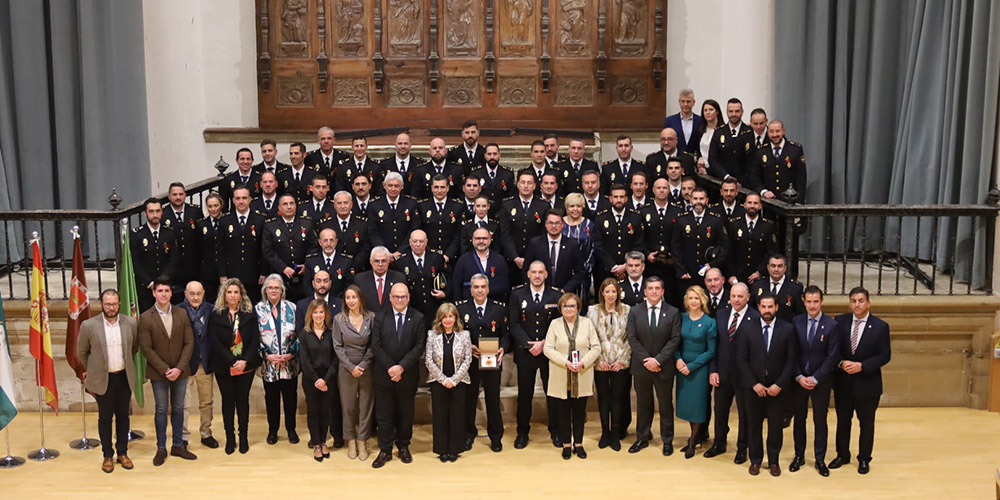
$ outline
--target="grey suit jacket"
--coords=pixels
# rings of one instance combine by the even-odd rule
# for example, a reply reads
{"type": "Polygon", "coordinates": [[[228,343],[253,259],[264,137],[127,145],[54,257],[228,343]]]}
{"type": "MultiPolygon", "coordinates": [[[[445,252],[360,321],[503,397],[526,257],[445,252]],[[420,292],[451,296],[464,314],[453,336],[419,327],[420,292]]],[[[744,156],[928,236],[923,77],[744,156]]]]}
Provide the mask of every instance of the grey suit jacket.
{"type": "MultiPolygon", "coordinates": [[[[81,325],[77,348],[77,353],[86,370],[85,388],[95,394],[103,394],[107,391],[108,377],[107,350],[107,340],[105,334],[103,321],[103,314],[99,314],[84,321],[81,325]]],[[[122,339],[122,347],[125,369],[130,389],[135,387],[136,375],[134,361],[134,356],[138,352],[137,331],[137,319],[128,316],[118,315],[122,339]]]]}
{"type": "Polygon", "coordinates": [[[370,312],[363,317],[361,331],[356,330],[348,318],[348,312],[344,311],[334,316],[332,323],[332,329],[333,347],[342,368],[352,372],[357,365],[366,371],[371,364],[374,355],[371,346],[371,329],[374,315],[370,312]]]}
{"type": "Polygon", "coordinates": [[[681,322],[679,311],[661,299],[656,328],[650,330],[648,303],[644,301],[629,309],[626,328],[629,344],[632,350],[631,365],[631,371],[634,376],[659,376],[659,378],[669,378],[674,375],[675,367],[674,354],[679,346],[681,338],[681,322]],[[657,373],[650,372],[643,364],[643,359],[653,356],[660,365],[661,371],[657,373]]]}

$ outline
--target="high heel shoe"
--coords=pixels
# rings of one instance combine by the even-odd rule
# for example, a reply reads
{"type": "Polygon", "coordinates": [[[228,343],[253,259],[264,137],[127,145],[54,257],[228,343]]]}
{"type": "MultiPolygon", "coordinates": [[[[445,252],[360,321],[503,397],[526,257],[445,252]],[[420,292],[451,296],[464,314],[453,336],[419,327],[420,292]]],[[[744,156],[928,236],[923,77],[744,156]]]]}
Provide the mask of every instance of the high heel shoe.
{"type": "Polygon", "coordinates": [[[239,441],[239,452],[242,454],[246,454],[249,449],[249,444],[248,437],[244,435],[245,436],[240,436],[239,441]]]}
{"type": "Polygon", "coordinates": [[[324,458],[322,453],[322,449],[320,445],[316,445],[314,448],[314,457],[312,458],[318,462],[322,462],[324,458]]]}
{"type": "Polygon", "coordinates": [[[692,444],[687,444],[689,445],[685,446],[683,450],[684,452],[685,459],[689,459],[693,457],[695,455],[696,451],[696,445],[692,444]]]}

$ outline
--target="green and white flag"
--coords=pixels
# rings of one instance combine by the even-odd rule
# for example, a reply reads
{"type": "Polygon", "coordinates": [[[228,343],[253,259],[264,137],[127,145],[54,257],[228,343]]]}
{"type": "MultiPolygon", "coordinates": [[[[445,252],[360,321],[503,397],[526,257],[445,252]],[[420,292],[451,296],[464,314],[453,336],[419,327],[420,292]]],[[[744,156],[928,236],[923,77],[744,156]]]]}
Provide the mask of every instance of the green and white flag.
{"type": "MultiPolygon", "coordinates": [[[[121,224],[122,254],[122,260],[118,278],[119,291],[121,307],[120,314],[128,315],[138,320],[140,313],[138,309],[137,294],[129,237],[130,233],[128,219],[123,217],[121,224]]],[[[134,358],[136,377],[135,386],[133,390],[135,401],[140,407],[144,407],[144,393],[143,386],[146,378],[145,373],[146,361],[141,351],[137,351],[134,358]]]]}
{"type": "Polygon", "coordinates": [[[0,429],[5,428],[13,419],[17,415],[14,378],[8,338],[3,306],[2,298],[0,298],[0,429]]]}

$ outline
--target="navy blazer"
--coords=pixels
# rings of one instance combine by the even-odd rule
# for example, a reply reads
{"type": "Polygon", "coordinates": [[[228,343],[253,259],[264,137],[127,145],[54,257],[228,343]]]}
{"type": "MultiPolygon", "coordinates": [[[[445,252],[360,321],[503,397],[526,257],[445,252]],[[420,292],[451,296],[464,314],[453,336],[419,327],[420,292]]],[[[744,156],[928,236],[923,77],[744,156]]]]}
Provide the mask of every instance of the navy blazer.
{"type": "Polygon", "coordinates": [[[574,291],[579,289],[587,277],[582,254],[576,241],[565,236],[561,236],[555,272],[553,273],[549,253],[550,246],[548,233],[534,237],[529,241],[525,255],[525,265],[521,272],[526,276],[531,262],[538,260],[544,263],[549,272],[547,280],[547,285],[566,291],[574,291]]]}
{"type": "Polygon", "coordinates": [[[797,365],[797,345],[794,329],[790,323],[775,318],[772,325],[770,348],[766,347],[760,318],[747,323],[747,329],[737,343],[737,362],[739,366],[742,385],[747,389],[751,389],[757,382],[767,387],[776,385],[785,391],[791,389],[797,365]]]}
{"type": "Polygon", "coordinates": [[[632,351],[631,360],[631,373],[635,377],[668,379],[673,378],[676,368],[674,355],[680,345],[682,321],[678,310],[661,299],[659,306],[657,324],[655,330],[650,328],[648,304],[645,300],[629,310],[626,329],[629,343],[632,351]],[[653,357],[659,363],[661,370],[656,373],[648,371],[643,364],[644,358],[653,357]]]}
{"type": "Polygon", "coordinates": [[[832,317],[822,314],[817,325],[815,336],[811,342],[807,342],[809,322],[809,315],[807,313],[796,316],[793,321],[799,343],[798,374],[807,377],[814,377],[818,384],[829,384],[832,380],[833,371],[840,361],[840,339],[842,333],[838,324],[832,317]]]}
{"type": "Polygon", "coordinates": [[[186,298],[177,306],[186,311],[191,322],[194,339],[194,348],[190,361],[190,374],[195,374],[200,366],[204,368],[204,373],[209,374],[213,373],[212,359],[213,341],[208,332],[208,322],[214,306],[209,302],[205,301],[197,308],[193,308],[186,298]]]}
{"type": "Polygon", "coordinates": [[[681,121],[680,112],[666,117],[663,128],[673,128],[677,134],[678,144],[677,149],[698,156],[700,155],[700,142],[702,134],[700,131],[704,120],[699,114],[693,112],[692,128],[690,140],[685,140],[681,121]]]}
{"type": "Polygon", "coordinates": [[[856,398],[875,398],[880,396],[883,391],[881,368],[891,360],[890,329],[886,322],[875,316],[870,314],[855,353],[851,355],[851,338],[853,323],[853,313],[845,313],[836,317],[836,321],[841,327],[840,351],[842,360],[862,362],[862,372],[851,375],[838,368],[835,380],[835,390],[851,391],[856,398]]]}
{"type": "Polygon", "coordinates": [[[506,261],[500,252],[491,249],[487,259],[488,269],[480,269],[480,261],[474,250],[459,257],[454,269],[450,291],[452,301],[471,300],[470,285],[470,278],[476,274],[482,273],[489,279],[489,297],[495,300],[506,301],[509,294],[510,285],[509,280],[509,268],[506,261]]]}
{"type": "Polygon", "coordinates": [[[738,384],[740,380],[740,372],[736,360],[736,351],[739,340],[747,331],[752,329],[751,324],[759,324],[760,318],[759,312],[748,305],[745,309],[745,316],[740,319],[739,325],[732,338],[729,338],[728,331],[732,307],[728,305],[719,310],[715,316],[717,328],[717,341],[716,356],[709,361],[709,372],[719,374],[721,384],[733,379],[738,384]]]}
{"type": "Polygon", "coordinates": [[[390,381],[386,372],[391,366],[398,365],[403,367],[404,373],[402,382],[411,383],[415,387],[419,379],[419,365],[422,361],[423,352],[426,344],[427,332],[424,326],[424,315],[413,307],[407,307],[404,318],[403,328],[401,332],[396,333],[395,315],[396,311],[391,307],[387,307],[376,315],[372,323],[371,346],[374,357],[376,370],[374,379],[376,383],[386,383],[390,381]]]}

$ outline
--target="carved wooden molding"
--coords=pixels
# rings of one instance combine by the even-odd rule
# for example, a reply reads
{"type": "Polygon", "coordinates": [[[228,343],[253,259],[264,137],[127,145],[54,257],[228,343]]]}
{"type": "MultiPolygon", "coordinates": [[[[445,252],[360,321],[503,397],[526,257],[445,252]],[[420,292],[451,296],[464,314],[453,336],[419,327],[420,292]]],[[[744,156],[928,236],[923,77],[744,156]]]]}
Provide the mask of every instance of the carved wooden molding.
{"type": "Polygon", "coordinates": [[[588,0],[560,0],[559,4],[558,41],[558,56],[587,56],[590,37],[589,22],[592,3],[588,0]]]}
{"type": "Polygon", "coordinates": [[[549,93],[549,85],[552,73],[551,74],[550,63],[551,59],[548,48],[548,43],[550,27],[549,6],[549,0],[542,0],[541,31],[541,45],[542,51],[540,59],[542,65],[540,75],[542,86],[542,93],[549,93]]]}
{"type": "Polygon", "coordinates": [[[482,84],[479,76],[474,77],[449,77],[444,79],[444,106],[453,107],[477,107],[482,105],[482,99],[480,90],[482,84]]]}
{"type": "Polygon", "coordinates": [[[326,27],[325,4],[325,0],[319,0],[317,11],[317,32],[319,40],[319,53],[316,59],[318,67],[319,88],[321,93],[326,93],[329,79],[328,68],[329,60],[326,54],[325,48],[326,42],[326,27]]]}
{"type": "Polygon", "coordinates": [[[598,91],[602,93],[605,92],[605,85],[608,75],[607,70],[608,62],[608,58],[606,50],[607,18],[607,13],[604,1],[599,1],[598,28],[598,53],[595,59],[597,68],[596,73],[598,84],[598,91]]]}
{"type": "Polygon", "coordinates": [[[594,104],[593,93],[593,79],[590,77],[577,77],[555,76],[554,81],[555,104],[558,106],[591,106],[594,104]]]}
{"type": "MultiPolygon", "coordinates": [[[[336,46],[340,55],[348,57],[364,57],[365,42],[366,38],[364,0],[333,0],[338,27],[338,34],[336,46]]],[[[380,2],[375,2],[376,6],[375,13],[380,13],[380,2]]]]}
{"type": "Polygon", "coordinates": [[[309,54],[310,24],[308,16],[309,5],[307,0],[283,0],[280,16],[281,36],[280,49],[279,54],[284,58],[306,58],[309,54]]]}
{"type": "Polygon", "coordinates": [[[655,91],[659,92],[663,90],[663,83],[665,75],[665,59],[663,50],[664,42],[663,38],[664,34],[663,25],[664,27],[663,0],[656,0],[654,25],[655,41],[654,52],[652,58],[652,71],[655,91]]]}
{"type": "Polygon", "coordinates": [[[486,93],[493,93],[494,89],[494,83],[496,75],[494,69],[495,58],[494,47],[494,0],[486,0],[486,36],[487,42],[485,59],[486,63],[486,67],[484,75],[486,80],[486,93]]]}
{"type": "Polygon", "coordinates": [[[370,105],[370,101],[369,84],[367,80],[362,78],[341,78],[333,80],[333,105],[345,107],[366,107],[370,105]]]}
{"type": "Polygon", "coordinates": [[[536,89],[536,81],[534,77],[505,77],[501,76],[500,81],[499,105],[504,107],[513,106],[533,106],[537,104],[536,89]]]}
{"type": "Polygon", "coordinates": [[[422,107],[426,105],[425,84],[423,78],[398,78],[389,80],[389,85],[388,106],[393,107],[422,107]]]}
{"type": "Polygon", "coordinates": [[[423,37],[424,31],[423,0],[388,0],[388,43],[387,48],[389,57],[419,57],[423,55],[423,37]]]}
{"type": "Polygon", "coordinates": [[[646,77],[637,77],[611,76],[611,103],[614,105],[633,105],[637,106],[646,104],[647,96],[646,85],[646,77]]]}
{"type": "Polygon", "coordinates": [[[478,38],[479,0],[450,0],[443,3],[445,23],[445,55],[449,57],[472,57],[478,55],[478,38]]]}
{"type": "Polygon", "coordinates": [[[267,0],[258,0],[259,12],[260,48],[260,54],[258,57],[258,80],[262,90],[266,94],[270,89],[271,69],[271,58],[269,52],[269,21],[267,0]]]}
{"type": "Polygon", "coordinates": [[[306,75],[302,72],[298,72],[293,76],[276,76],[278,96],[277,94],[277,105],[280,107],[311,107],[314,103],[313,94],[313,79],[311,75],[306,75]]]}
{"type": "Polygon", "coordinates": [[[612,41],[613,55],[621,57],[640,57],[645,54],[648,46],[647,29],[648,15],[648,0],[615,0],[614,19],[614,36],[612,41]]]}
{"type": "Polygon", "coordinates": [[[376,93],[382,94],[383,90],[385,75],[384,71],[385,61],[381,49],[382,45],[383,23],[381,7],[381,2],[376,0],[374,12],[374,35],[375,39],[374,43],[373,60],[374,65],[373,78],[375,82],[376,89],[376,93]]]}
{"type": "Polygon", "coordinates": [[[430,53],[428,59],[428,75],[431,81],[432,92],[437,93],[437,80],[439,76],[438,66],[439,56],[437,48],[438,44],[439,27],[438,10],[437,0],[430,0],[430,24],[429,37],[430,53]]]}

